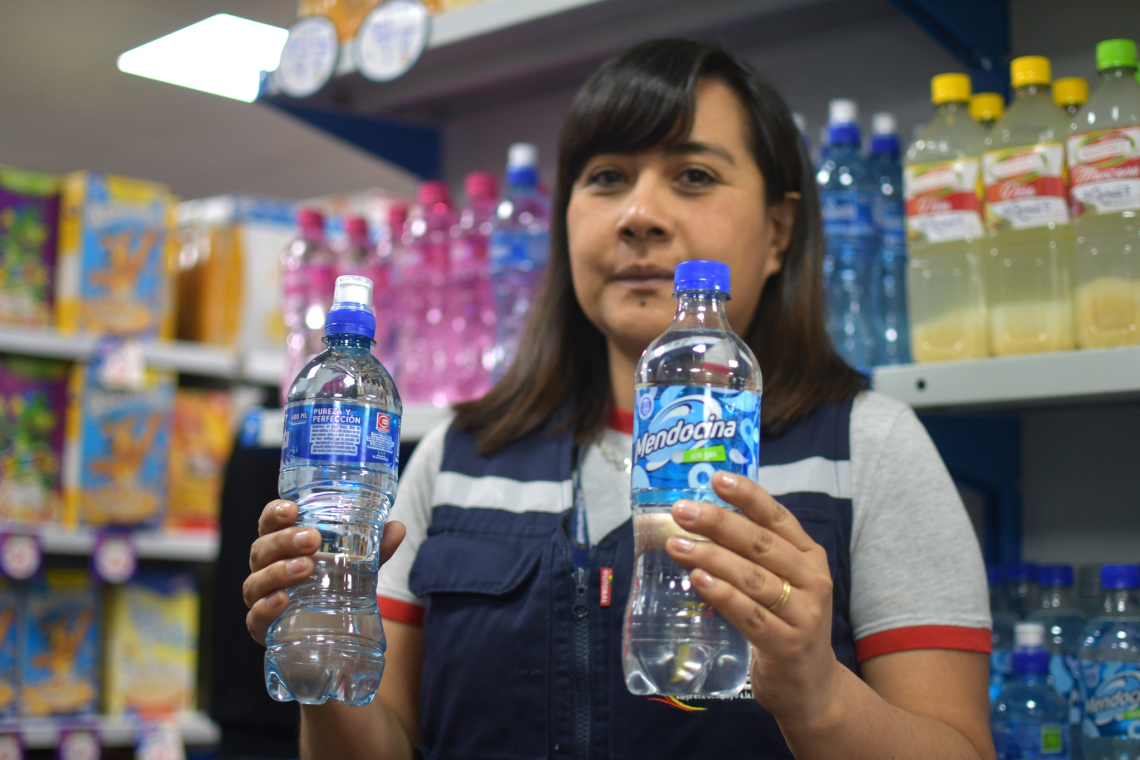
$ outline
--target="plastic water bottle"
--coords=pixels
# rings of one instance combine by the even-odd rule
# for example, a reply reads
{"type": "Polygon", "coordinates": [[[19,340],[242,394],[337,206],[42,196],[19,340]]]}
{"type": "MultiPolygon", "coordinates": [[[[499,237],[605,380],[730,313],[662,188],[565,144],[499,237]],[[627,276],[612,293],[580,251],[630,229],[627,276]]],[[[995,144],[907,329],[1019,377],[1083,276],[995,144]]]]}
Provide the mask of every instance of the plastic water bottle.
{"type": "Polygon", "coordinates": [[[1016,614],[1019,619],[1024,619],[1028,614],[1036,609],[1038,602],[1037,565],[1030,563],[1014,563],[1005,565],[1003,569],[1005,582],[1005,588],[1010,610],[1016,614]]]}
{"type": "Polygon", "coordinates": [[[830,102],[828,147],[817,172],[825,238],[824,275],[828,306],[828,323],[831,336],[837,350],[850,365],[864,372],[869,371],[875,359],[874,294],[872,284],[876,279],[877,242],[873,218],[876,184],[862,156],[856,104],[852,100],[837,99],[830,102]]]}
{"type": "Polygon", "coordinates": [[[344,218],[344,241],[335,251],[335,268],[337,276],[354,275],[369,277],[375,283],[371,270],[375,263],[375,251],[370,240],[367,222],[363,216],[351,215],[344,218]]]}
{"type": "Polygon", "coordinates": [[[460,214],[459,224],[454,228],[450,259],[451,271],[452,312],[450,321],[456,353],[453,357],[452,385],[450,395],[453,401],[464,401],[483,396],[491,387],[489,370],[496,339],[495,298],[489,275],[488,244],[496,219],[498,187],[496,177],[491,173],[476,172],[468,175],[465,181],[467,204],[460,214]]]}
{"type": "Polygon", "coordinates": [[[1025,622],[1017,624],[1015,631],[1015,646],[1013,654],[1013,677],[1005,686],[991,710],[991,727],[998,760],[1043,760],[1050,758],[1069,760],[1068,706],[1066,700],[1056,693],[1048,681],[1049,653],[1044,647],[1044,629],[1040,623],[1025,622]]]}
{"type": "Polygon", "coordinates": [[[1104,612],[1092,620],[1086,629],[1080,651],[1080,662],[1083,711],[1082,728],[1082,747],[1085,760],[1137,760],[1140,756],[1140,607],[1137,600],[1137,590],[1140,586],[1140,568],[1135,565],[1106,565],[1101,568],[1101,586],[1105,591],[1104,612]]]}
{"type": "Polygon", "coordinates": [[[720,262],[690,261],[677,264],[675,278],[676,315],[668,330],[650,344],[637,365],[631,500],[635,535],[635,571],[623,625],[623,669],[627,688],[634,694],[733,696],[743,688],[750,663],[750,642],[691,587],[688,572],[673,561],[664,548],[669,535],[686,535],[694,540],[706,540],[679,529],[669,511],[679,498],[711,502],[730,508],[712,489],[711,478],[718,469],[756,480],[759,451],[759,411],[762,383],[758,362],[748,347],[730,328],[724,306],[729,294],[729,268],[720,262]]]}
{"type": "Polygon", "coordinates": [[[283,314],[286,330],[286,351],[281,388],[281,398],[284,403],[288,388],[296,374],[313,356],[322,350],[321,341],[326,315],[331,302],[335,257],[325,241],[323,214],[314,208],[303,208],[298,211],[298,234],[282,252],[281,259],[283,290],[283,314]]]}
{"type": "Polygon", "coordinates": [[[1038,568],[1039,606],[1027,616],[1028,621],[1040,623],[1045,631],[1044,647],[1050,653],[1049,674],[1052,685],[1069,706],[1070,745],[1074,758],[1078,755],[1077,748],[1079,744],[1081,713],[1078,658],[1078,652],[1088,618],[1077,606],[1073,595],[1074,573],[1071,565],[1045,565],[1038,568]]]}
{"type": "Polygon", "coordinates": [[[874,315],[876,332],[876,365],[883,365],[910,363],[910,342],[906,296],[906,271],[907,267],[904,205],[900,147],[895,116],[886,112],[872,115],[872,133],[869,166],[877,188],[874,209],[874,219],[879,241],[879,276],[873,283],[878,289],[878,307],[874,315]]]}
{"type": "Polygon", "coordinates": [[[393,204],[388,207],[386,225],[380,227],[376,248],[376,263],[374,271],[373,309],[377,324],[376,343],[373,353],[390,371],[397,383],[401,382],[398,372],[397,356],[399,328],[402,310],[402,301],[395,290],[397,284],[396,267],[401,257],[400,248],[408,211],[404,204],[393,204]]]}
{"type": "Polygon", "coordinates": [[[991,705],[995,703],[1005,684],[1012,675],[1012,656],[1014,641],[1014,629],[1018,617],[1010,610],[1007,597],[1004,592],[1002,571],[999,565],[987,565],[987,573],[992,624],[992,648],[990,658],[990,678],[989,693],[991,705]]]}
{"type": "Polygon", "coordinates": [[[332,697],[352,706],[368,704],[374,697],[383,672],[386,645],[376,599],[380,540],[397,485],[401,399],[387,371],[370,353],[376,323],[371,310],[372,284],[366,277],[346,276],[336,280],[336,299],[325,330],[327,349],[306,365],[288,390],[279,485],[280,496],[298,503],[297,525],[318,529],[321,543],[310,579],[289,590],[290,603],[266,634],[265,676],[269,693],[275,700],[319,704],[332,697]]]}
{"type": "Polygon", "coordinates": [[[506,176],[507,194],[498,204],[496,225],[490,239],[490,270],[497,306],[497,327],[498,339],[492,362],[494,376],[498,379],[513,361],[520,339],[528,321],[532,300],[545,271],[549,254],[549,201],[539,190],[537,149],[529,143],[517,143],[510,146],[506,176]]]}

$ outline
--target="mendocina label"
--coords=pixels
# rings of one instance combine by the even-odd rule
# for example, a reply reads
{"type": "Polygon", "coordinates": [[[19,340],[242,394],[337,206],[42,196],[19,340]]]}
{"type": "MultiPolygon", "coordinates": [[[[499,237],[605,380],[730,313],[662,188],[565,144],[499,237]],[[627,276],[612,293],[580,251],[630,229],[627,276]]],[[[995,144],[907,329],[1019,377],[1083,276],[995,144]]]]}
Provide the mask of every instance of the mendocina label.
{"type": "Polygon", "coordinates": [[[753,391],[738,391],[719,388],[682,386],[656,386],[637,390],[635,407],[633,463],[631,481],[632,489],[666,489],[682,491],[712,488],[711,480],[714,472],[723,471],[738,474],[755,481],[757,477],[759,446],[759,394],[753,391]]]}
{"type": "Polygon", "coordinates": [[[285,415],[285,439],[283,445],[283,465],[301,465],[312,462],[353,464],[375,471],[387,471],[394,475],[398,469],[400,416],[354,401],[328,400],[311,403],[294,402],[288,405],[285,415]]]}
{"type": "Polygon", "coordinates": [[[1140,209],[1140,127],[1128,127],[1093,131],[1075,134],[1068,138],[1067,145],[1070,168],[1072,215],[1101,214],[1140,209]]]}
{"type": "Polygon", "coordinates": [[[1140,740],[1140,663],[1104,662],[1082,661],[1081,668],[1084,714],[1082,724],[1082,734],[1089,737],[1124,738],[1140,740]]]}

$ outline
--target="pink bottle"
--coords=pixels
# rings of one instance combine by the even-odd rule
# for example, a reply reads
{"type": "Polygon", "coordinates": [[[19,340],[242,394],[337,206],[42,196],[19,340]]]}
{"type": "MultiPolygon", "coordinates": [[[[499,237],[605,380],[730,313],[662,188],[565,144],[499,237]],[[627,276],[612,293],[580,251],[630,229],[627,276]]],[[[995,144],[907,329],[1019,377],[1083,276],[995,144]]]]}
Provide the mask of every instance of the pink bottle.
{"type": "Polygon", "coordinates": [[[389,372],[396,382],[400,384],[398,355],[399,301],[395,290],[398,284],[397,264],[402,259],[401,244],[408,213],[407,205],[400,203],[389,206],[386,226],[381,226],[376,247],[372,278],[374,283],[373,296],[373,308],[377,323],[376,342],[373,353],[389,372]]]}
{"type": "Polygon", "coordinates": [[[336,268],[337,276],[346,275],[360,275],[372,278],[371,270],[374,266],[376,257],[375,250],[370,241],[367,222],[363,216],[353,215],[344,218],[345,235],[344,242],[336,251],[336,268]]]}
{"type": "Polygon", "coordinates": [[[298,234],[282,253],[281,260],[283,275],[283,315],[287,331],[286,350],[281,389],[281,396],[283,403],[289,387],[300,371],[309,360],[323,349],[322,341],[325,319],[332,302],[335,280],[334,257],[324,238],[324,217],[318,209],[302,208],[297,212],[298,234]]]}
{"type": "Polygon", "coordinates": [[[455,351],[452,357],[451,401],[456,402],[480,397],[491,388],[491,379],[488,367],[496,339],[496,304],[489,274],[488,255],[489,237],[494,227],[498,202],[498,179],[491,173],[479,172],[469,174],[464,182],[468,203],[462,212],[451,245],[450,323],[455,351]]]}
{"type": "Polygon", "coordinates": [[[458,221],[446,182],[430,181],[420,184],[417,203],[408,215],[403,239],[398,296],[401,307],[398,357],[400,368],[401,396],[410,403],[430,403],[441,408],[449,403],[449,370],[455,347],[453,333],[447,323],[448,305],[449,250],[453,227],[458,221]]]}

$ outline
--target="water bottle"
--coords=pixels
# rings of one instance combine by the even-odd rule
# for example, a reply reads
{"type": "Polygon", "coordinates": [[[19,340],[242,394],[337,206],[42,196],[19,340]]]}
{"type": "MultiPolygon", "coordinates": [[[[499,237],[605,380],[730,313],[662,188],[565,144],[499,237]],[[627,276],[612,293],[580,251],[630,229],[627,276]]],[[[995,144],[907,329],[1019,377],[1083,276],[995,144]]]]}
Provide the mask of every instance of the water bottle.
{"type": "Polygon", "coordinates": [[[1082,747],[1085,760],[1137,760],[1140,756],[1140,607],[1137,600],[1137,590],[1140,586],[1140,568],[1135,565],[1106,565],[1101,568],[1101,585],[1105,592],[1103,612],[1091,621],[1085,631],[1079,657],[1083,709],[1082,730],[1082,747]]]}
{"type": "Polygon", "coordinates": [[[310,579],[290,589],[288,606],[266,633],[265,675],[268,692],[275,700],[319,705],[331,697],[352,706],[371,703],[383,673],[386,644],[377,605],[376,588],[381,537],[397,485],[401,399],[387,371],[370,353],[375,326],[370,279],[345,275],[336,281],[335,301],[326,326],[326,350],[309,362],[291,385],[287,399],[279,485],[280,496],[298,503],[297,526],[317,528],[321,542],[310,579]]]}
{"type": "Polygon", "coordinates": [[[1014,629],[1018,617],[1010,610],[1008,600],[1002,584],[1003,578],[1001,567],[996,565],[987,565],[987,573],[992,624],[992,648],[990,658],[990,678],[989,693],[991,705],[995,703],[1005,684],[1012,675],[1012,656],[1014,641],[1014,629]]]}
{"type": "Polygon", "coordinates": [[[491,362],[493,375],[497,380],[513,361],[519,341],[526,326],[535,292],[545,272],[549,251],[549,203],[538,187],[537,149],[529,143],[517,143],[510,146],[506,176],[507,192],[497,207],[497,221],[489,242],[490,270],[497,306],[497,342],[491,362]]]}
{"type": "Polygon", "coordinates": [[[875,292],[872,285],[877,279],[877,243],[873,219],[876,184],[862,156],[856,106],[852,100],[831,100],[828,147],[817,173],[825,239],[824,271],[829,330],[836,349],[850,365],[868,373],[875,359],[876,344],[873,320],[875,292]]]}
{"type": "Polygon", "coordinates": [[[1013,678],[1006,684],[991,711],[991,727],[998,760],[1045,760],[1050,757],[1059,760],[1069,760],[1068,703],[1048,684],[1049,654],[1044,645],[1044,629],[1039,622],[1023,622],[1017,624],[1015,631],[1015,646],[1013,654],[1013,678]]]}
{"type": "Polygon", "coordinates": [[[1036,609],[1038,602],[1038,593],[1037,578],[1038,566],[1032,563],[1013,563],[1004,566],[1005,591],[1009,605],[1010,610],[1016,614],[1019,619],[1024,619],[1028,614],[1036,609]]]}
{"type": "Polygon", "coordinates": [[[313,356],[321,351],[321,340],[326,314],[331,303],[334,256],[325,240],[323,214],[314,208],[303,208],[298,211],[298,234],[283,251],[280,259],[283,287],[283,314],[286,331],[286,350],[281,387],[281,396],[283,404],[288,388],[296,374],[313,356]]]}
{"type": "Polygon", "coordinates": [[[872,118],[872,139],[868,164],[877,189],[874,208],[874,219],[879,241],[878,274],[873,283],[878,289],[875,315],[876,351],[875,362],[877,366],[910,363],[910,339],[907,314],[906,289],[906,271],[907,267],[904,205],[900,148],[895,117],[888,113],[875,113],[872,118]]]}
{"type": "Polygon", "coordinates": [[[476,172],[468,175],[465,181],[467,204],[460,214],[459,223],[455,228],[450,251],[452,310],[450,322],[456,352],[452,359],[451,395],[452,401],[464,401],[480,397],[491,388],[489,368],[496,339],[495,298],[489,275],[488,243],[496,218],[498,188],[496,177],[490,173],[476,172]]]}
{"type": "Polygon", "coordinates": [[[387,213],[387,224],[380,227],[376,249],[376,263],[374,270],[373,310],[377,325],[376,342],[373,352],[390,372],[397,383],[401,382],[398,372],[398,356],[399,326],[402,320],[403,302],[396,290],[398,279],[396,272],[398,262],[402,255],[400,250],[408,209],[404,204],[394,203],[389,206],[387,213]]]}
{"type": "Polygon", "coordinates": [[[631,495],[635,541],[635,571],[623,625],[623,667],[626,686],[632,694],[729,697],[743,689],[750,662],[750,645],[746,638],[690,586],[689,573],[672,560],[664,548],[669,535],[684,535],[694,540],[707,540],[681,530],[671,517],[670,508],[679,498],[709,502],[731,509],[712,489],[711,478],[720,469],[756,481],[759,446],[760,368],[750,348],[731,330],[724,307],[729,294],[729,269],[724,263],[690,260],[675,267],[676,316],[668,329],[648,346],[637,367],[631,495]]]}
{"type": "Polygon", "coordinates": [[[1076,604],[1073,593],[1074,571],[1071,565],[1045,565],[1038,567],[1039,605],[1027,617],[1028,621],[1040,623],[1045,631],[1044,647],[1050,653],[1049,672],[1051,684],[1069,706],[1070,744],[1072,756],[1076,757],[1079,743],[1081,714],[1078,657],[1078,651],[1088,619],[1076,604]]]}

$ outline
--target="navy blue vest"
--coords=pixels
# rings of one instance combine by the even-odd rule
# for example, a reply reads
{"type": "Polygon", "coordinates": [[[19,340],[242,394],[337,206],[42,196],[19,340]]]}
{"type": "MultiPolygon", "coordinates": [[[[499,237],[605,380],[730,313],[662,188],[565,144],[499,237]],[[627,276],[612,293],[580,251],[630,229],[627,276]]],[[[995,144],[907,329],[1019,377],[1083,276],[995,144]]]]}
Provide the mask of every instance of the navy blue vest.
{"type": "MultiPolygon", "coordinates": [[[[472,437],[454,428],[448,432],[428,532],[411,570],[410,590],[428,599],[423,631],[424,650],[421,707],[424,757],[434,759],[642,758],[792,758],[775,720],[746,693],[732,700],[671,700],[631,695],[625,687],[620,656],[622,619],[631,582],[633,539],[630,520],[604,538],[591,551],[587,588],[576,587],[567,538],[574,447],[570,435],[550,435],[550,425],[491,456],[478,455],[472,437]],[[601,606],[601,569],[613,568],[612,603],[601,606]]],[[[799,519],[810,535],[826,549],[834,583],[833,646],[839,660],[855,671],[855,653],[849,615],[851,523],[849,428],[851,402],[822,407],[777,438],[762,438],[759,481],[799,519]]]]}

